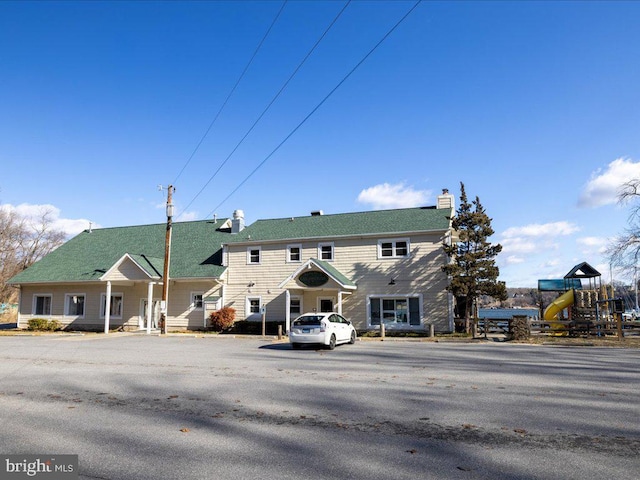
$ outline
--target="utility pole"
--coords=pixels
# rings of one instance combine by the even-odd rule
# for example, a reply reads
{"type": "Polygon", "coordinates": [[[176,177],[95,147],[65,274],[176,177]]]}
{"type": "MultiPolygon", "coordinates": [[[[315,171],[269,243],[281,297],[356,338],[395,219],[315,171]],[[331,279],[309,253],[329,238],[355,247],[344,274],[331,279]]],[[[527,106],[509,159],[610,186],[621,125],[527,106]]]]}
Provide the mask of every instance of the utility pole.
{"type": "Polygon", "coordinates": [[[167,334],[167,323],[168,301],[169,274],[171,245],[172,225],[172,219],[174,212],[174,207],[172,199],[172,195],[175,189],[172,185],[169,185],[167,189],[167,197],[166,210],[167,220],[165,242],[164,269],[163,274],[163,282],[161,308],[161,317],[160,321],[162,334],[167,334]]]}

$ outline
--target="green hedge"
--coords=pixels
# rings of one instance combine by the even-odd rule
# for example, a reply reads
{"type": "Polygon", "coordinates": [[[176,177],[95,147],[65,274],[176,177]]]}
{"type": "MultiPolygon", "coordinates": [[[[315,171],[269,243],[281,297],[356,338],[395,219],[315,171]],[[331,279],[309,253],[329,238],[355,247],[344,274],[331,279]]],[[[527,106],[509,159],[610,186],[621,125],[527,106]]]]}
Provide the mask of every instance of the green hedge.
{"type": "Polygon", "coordinates": [[[28,321],[28,330],[33,331],[56,331],[62,329],[62,325],[56,320],[50,320],[42,318],[33,318],[28,321]]]}

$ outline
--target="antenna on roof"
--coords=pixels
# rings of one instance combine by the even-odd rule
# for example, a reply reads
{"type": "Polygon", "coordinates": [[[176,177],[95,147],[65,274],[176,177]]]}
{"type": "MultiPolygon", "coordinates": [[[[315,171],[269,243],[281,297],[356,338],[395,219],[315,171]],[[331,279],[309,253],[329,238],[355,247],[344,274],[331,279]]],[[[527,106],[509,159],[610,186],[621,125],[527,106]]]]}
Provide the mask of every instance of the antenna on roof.
{"type": "Polygon", "coordinates": [[[90,220],[89,225],[89,233],[92,233],[92,223],[90,220]]]}

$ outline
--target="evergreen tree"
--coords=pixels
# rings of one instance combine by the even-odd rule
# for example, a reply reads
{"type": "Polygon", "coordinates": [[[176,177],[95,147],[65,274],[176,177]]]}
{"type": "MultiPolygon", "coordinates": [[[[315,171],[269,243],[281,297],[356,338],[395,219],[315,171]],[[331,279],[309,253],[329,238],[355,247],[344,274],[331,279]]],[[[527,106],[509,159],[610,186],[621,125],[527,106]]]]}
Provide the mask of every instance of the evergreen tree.
{"type": "Polygon", "coordinates": [[[487,240],[494,232],[491,226],[491,220],[486,213],[478,197],[470,204],[468,201],[464,186],[461,181],[460,205],[452,221],[452,225],[457,235],[451,242],[444,244],[444,250],[452,262],[441,268],[450,278],[450,282],[447,288],[456,298],[459,313],[464,312],[466,334],[470,332],[470,319],[475,303],[480,296],[485,295],[501,300],[506,300],[507,294],[505,283],[497,280],[499,273],[499,269],[495,263],[495,257],[503,250],[500,244],[493,245],[487,240]]]}

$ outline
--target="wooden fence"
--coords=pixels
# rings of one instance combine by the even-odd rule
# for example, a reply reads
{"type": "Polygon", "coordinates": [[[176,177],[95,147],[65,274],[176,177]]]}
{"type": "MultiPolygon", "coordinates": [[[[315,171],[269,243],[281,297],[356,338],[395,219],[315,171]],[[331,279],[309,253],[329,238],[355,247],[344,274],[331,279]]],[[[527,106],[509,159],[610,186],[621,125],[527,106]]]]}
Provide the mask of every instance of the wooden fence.
{"type": "MultiPolygon", "coordinates": [[[[544,335],[553,336],[616,336],[621,337],[640,336],[640,319],[624,319],[620,318],[603,321],[582,321],[558,320],[548,321],[537,318],[528,318],[528,325],[531,336],[538,336],[544,335]]],[[[503,320],[483,319],[475,319],[475,336],[485,336],[489,334],[504,334],[508,337],[512,337],[514,325],[514,319],[503,320]]]]}

